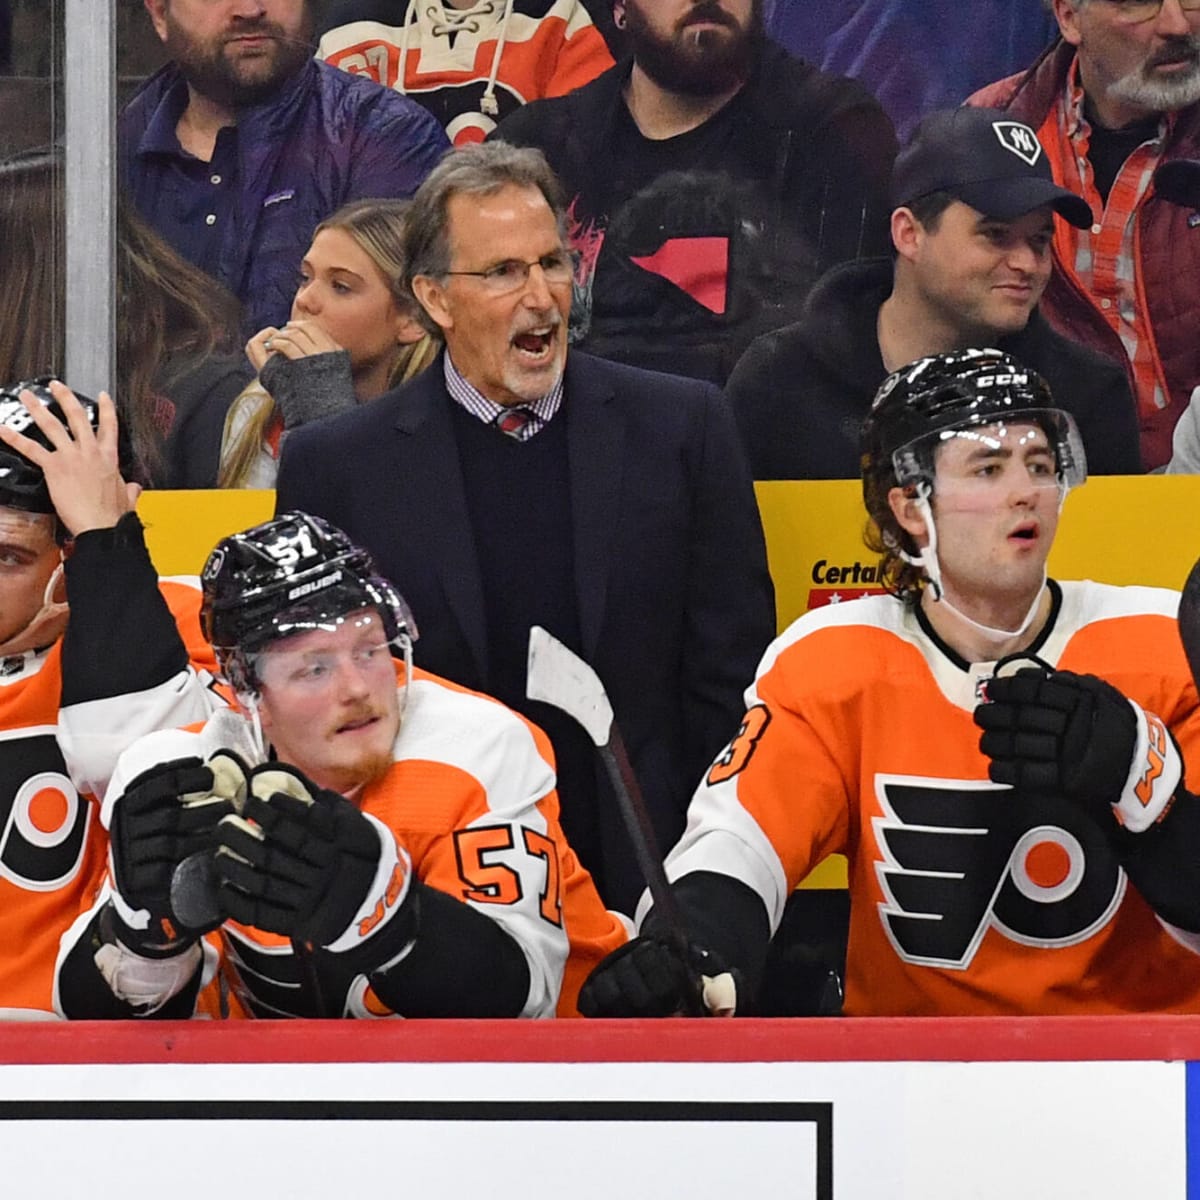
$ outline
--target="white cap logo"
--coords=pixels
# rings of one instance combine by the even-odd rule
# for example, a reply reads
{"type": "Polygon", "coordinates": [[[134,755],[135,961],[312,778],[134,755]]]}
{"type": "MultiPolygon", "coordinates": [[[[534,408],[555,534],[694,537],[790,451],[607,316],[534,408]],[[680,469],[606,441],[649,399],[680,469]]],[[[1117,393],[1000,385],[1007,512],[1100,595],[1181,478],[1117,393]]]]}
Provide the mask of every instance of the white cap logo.
{"type": "Polygon", "coordinates": [[[993,122],[992,127],[1001,145],[1032,168],[1036,164],[1042,152],[1042,148],[1033,130],[1023,123],[1012,121],[993,122]]]}

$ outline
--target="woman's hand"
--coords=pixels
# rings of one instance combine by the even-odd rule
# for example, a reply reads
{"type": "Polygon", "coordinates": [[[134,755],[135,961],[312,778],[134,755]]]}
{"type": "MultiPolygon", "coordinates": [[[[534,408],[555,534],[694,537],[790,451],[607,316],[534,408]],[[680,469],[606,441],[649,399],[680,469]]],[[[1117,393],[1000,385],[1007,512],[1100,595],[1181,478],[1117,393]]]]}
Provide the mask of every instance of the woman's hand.
{"type": "Polygon", "coordinates": [[[312,318],[297,318],[289,321],[283,328],[266,327],[249,340],[246,346],[246,353],[256,373],[260,372],[268,357],[276,353],[293,360],[316,354],[336,351],[343,348],[312,318]]]}

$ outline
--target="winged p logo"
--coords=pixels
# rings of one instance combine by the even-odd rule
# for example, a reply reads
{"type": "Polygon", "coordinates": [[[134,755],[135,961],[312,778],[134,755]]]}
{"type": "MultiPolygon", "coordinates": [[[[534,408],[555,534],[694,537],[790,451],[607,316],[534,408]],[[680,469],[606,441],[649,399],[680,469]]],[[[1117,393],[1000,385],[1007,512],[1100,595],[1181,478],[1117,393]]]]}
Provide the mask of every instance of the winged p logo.
{"type": "Polygon", "coordinates": [[[1005,149],[1014,154],[1032,167],[1036,164],[1042,153],[1042,148],[1032,128],[1022,123],[1014,121],[996,121],[992,126],[1000,143],[1005,149]]]}

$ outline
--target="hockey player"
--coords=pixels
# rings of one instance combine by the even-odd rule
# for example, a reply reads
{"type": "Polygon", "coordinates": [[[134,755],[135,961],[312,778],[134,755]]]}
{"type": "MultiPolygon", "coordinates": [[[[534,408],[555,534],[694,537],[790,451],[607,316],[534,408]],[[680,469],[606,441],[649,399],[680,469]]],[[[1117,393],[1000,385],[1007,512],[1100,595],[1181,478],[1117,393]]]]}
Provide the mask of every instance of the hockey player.
{"type": "Polygon", "coordinates": [[[560,833],[550,745],[540,731],[502,705],[412,667],[414,630],[402,598],[343,533],[317,518],[291,512],[219,543],[203,571],[204,621],[226,678],[238,694],[242,712],[220,712],[200,729],[154,734],[123,755],[103,808],[112,836],[113,893],[95,913],[81,919],[65,943],[62,990],[71,1016],[190,1015],[213,963],[198,935],[220,923],[227,974],[242,1008],[258,1016],[554,1016],[570,944],[565,1010],[572,1012],[580,981],[597,961],[626,938],[625,926],[605,908],[560,833]]]}
{"type": "Polygon", "coordinates": [[[75,395],[58,381],[0,388],[0,735],[4,749],[0,761],[0,1019],[45,1019],[55,1015],[54,965],[60,937],[91,898],[103,873],[104,837],[90,797],[109,778],[120,750],[142,733],[203,717],[216,703],[205,666],[216,666],[198,625],[199,591],[180,582],[159,584],[133,509],[138,489],[120,476],[116,417],[111,399],[102,392],[98,403],[75,395]]]}
{"type": "Polygon", "coordinates": [[[1076,429],[1038,377],[998,351],[967,351],[921,359],[887,377],[863,427],[863,482],[871,546],[883,554],[882,573],[892,593],[818,610],[799,619],[767,650],[751,689],[743,725],[693,795],[686,831],[666,863],[698,949],[692,964],[670,950],[653,909],[641,922],[642,936],[601,965],[585,987],[580,1008],[591,1016],[677,1012],[690,979],[731,968],[747,1011],[766,946],[791,890],[829,852],[848,856],[851,911],[844,1012],[873,1015],[1200,1012],[1200,805],[1184,784],[1184,761],[1200,762],[1200,710],[1175,627],[1178,592],[1049,580],[1045,568],[1066,493],[1087,473],[1076,429]]]}

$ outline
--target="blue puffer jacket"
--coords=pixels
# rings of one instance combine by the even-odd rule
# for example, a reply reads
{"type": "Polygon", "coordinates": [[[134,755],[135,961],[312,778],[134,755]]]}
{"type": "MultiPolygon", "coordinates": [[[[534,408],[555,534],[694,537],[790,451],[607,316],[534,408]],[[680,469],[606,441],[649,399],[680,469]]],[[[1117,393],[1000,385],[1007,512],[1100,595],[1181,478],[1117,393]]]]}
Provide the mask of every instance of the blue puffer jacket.
{"type": "MultiPolygon", "coordinates": [[[[442,128],[422,106],[371,81],[310,60],[272,99],[238,112],[239,201],[222,243],[218,278],[241,299],[246,333],[288,320],[299,265],[316,224],[349,200],[368,197],[405,197],[411,195],[450,145],[442,128]]],[[[119,129],[121,180],[140,214],[154,226],[156,209],[171,202],[171,166],[160,154],[143,152],[142,140],[160,109],[181,113],[186,104],[186,83],[173,63],[151,75],[122,112],[119,129]]]]}

